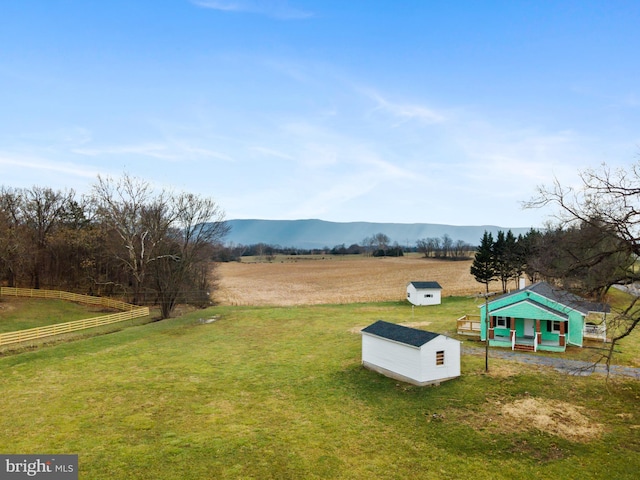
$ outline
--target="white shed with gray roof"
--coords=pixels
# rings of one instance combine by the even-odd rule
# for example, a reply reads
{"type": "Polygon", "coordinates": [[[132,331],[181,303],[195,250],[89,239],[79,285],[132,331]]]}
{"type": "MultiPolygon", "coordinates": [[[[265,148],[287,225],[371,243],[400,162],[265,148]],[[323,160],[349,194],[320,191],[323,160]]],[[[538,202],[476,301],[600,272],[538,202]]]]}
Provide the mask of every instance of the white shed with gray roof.
{"type": "Polygon", "coordinates": [[[434,281],[413,281],[407,284],[407,298],[409,302],[416,306],[433,305],[441,304],[441,294],[442,288],[438,282],[434,281]]]}
{"type": "Polygon", "coordinates": [[[460,342],[444,335],[399,325],[380,320],[361,330],[362,336],[362,363],[364,367],[392,378],[420,386],[439,383],[460,376],[460,342]]]}

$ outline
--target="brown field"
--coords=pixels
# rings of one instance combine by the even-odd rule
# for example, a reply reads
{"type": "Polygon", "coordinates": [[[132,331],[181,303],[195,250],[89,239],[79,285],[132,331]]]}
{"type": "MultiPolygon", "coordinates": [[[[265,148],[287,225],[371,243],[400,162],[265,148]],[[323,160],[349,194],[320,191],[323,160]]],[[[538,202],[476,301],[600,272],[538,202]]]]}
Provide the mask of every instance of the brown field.
{"type": "MultiPolygon", "coordinates": [[[[313,257],[282,257],[270,262],[233,262],[221,264],[217,270],[219,277],[219,289],[216,293],[216,302],[225,305],[272,305],[285,306],[336,303],[399,301],[406,297],[406,284],[411,281],[437,281],[443,288],[442,297],[472,295],[485,290],[483,285],[477,282],[469,273],[472,260],[448,261],[409,256],[394,258],[317,256],[313,257]]],[[[490,290],[494,290],[499,286],[495,282],[490,290]]]]}

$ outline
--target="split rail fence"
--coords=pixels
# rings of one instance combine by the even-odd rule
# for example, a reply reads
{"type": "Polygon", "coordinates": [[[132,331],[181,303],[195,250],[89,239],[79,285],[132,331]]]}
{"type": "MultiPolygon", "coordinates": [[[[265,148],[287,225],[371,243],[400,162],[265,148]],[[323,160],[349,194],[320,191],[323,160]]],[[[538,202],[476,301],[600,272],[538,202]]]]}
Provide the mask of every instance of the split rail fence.
{"type": "Polygon", "coordinates": [[[107,298],[90,296],[55,290],[27,289],[8,287],[0,287],[0,296],[14,296],[40,298],[57,299],[121,310],[117,313],[85,319],[10,332],[0,333],[0,346],[35,340],[85,329],[106,325],[149,315],[149,308],[130,304],[107,298]]]}

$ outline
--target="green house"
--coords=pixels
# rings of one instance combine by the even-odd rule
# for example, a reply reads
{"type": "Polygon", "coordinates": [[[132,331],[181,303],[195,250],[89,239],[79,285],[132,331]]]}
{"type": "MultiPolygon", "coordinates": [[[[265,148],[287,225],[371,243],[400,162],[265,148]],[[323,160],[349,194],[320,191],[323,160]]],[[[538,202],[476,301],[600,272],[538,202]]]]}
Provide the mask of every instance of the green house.
{"type": "Polygon", "coordinates": [[[582,346],[585,338],[593,338],[594,331],[601,337],[603,331],[606,339],[606,314],[609,310],[608,305],[588,301],[568,292],[553,287],[545,282],[538,282],[522,289],[495,298],[488,303],[489,317],[487,322],[486,305],[481,305],[481,338],[484,342],[488,338],[490,346],[506,347],[515,350],[564,352],[567,345],[582,346]]]}

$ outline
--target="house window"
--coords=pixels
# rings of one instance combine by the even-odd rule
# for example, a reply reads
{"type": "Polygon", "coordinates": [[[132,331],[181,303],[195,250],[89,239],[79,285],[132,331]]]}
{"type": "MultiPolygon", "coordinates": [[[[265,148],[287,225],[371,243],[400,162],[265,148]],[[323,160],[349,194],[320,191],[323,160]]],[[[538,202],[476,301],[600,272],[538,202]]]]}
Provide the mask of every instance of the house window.
{"type": "Polygon", "coordinates": [[[437,351],[436,354],[436,365],[441,366],[439,365],[444,365],[445,352],[443,351],[437,351]]]}
{"type": "Polygon", "coordinates": [[[510,326],[508,317],[499,316],[494,318],[496,318],[496,327],[501,328],[509,328],[510,326]]]}
{"type": "Polygon", "coordinates": [[[558,333],[560,333],[560,321],[549,321],[547,324],[547,328],[549,332],[558,333]]]}

